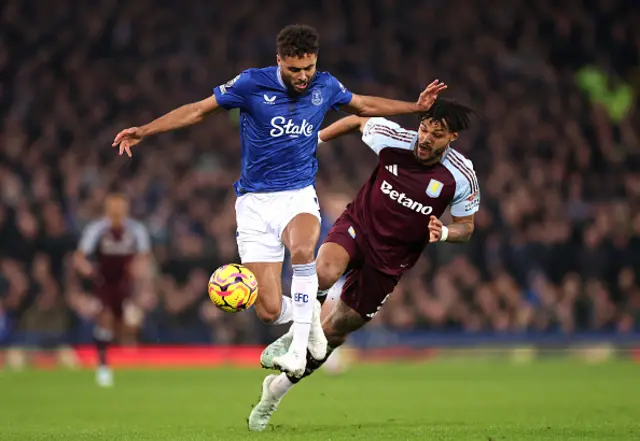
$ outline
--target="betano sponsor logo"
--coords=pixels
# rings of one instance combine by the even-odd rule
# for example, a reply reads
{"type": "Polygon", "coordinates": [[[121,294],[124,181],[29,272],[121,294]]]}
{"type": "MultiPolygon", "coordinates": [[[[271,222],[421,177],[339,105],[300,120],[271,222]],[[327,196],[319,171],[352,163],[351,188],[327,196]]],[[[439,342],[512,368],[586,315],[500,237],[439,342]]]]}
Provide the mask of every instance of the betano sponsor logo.
{"type": "Polygon", "coordinates": [[[380,188],[383,194],[387,195],[390,199],[405,207],[410,209],[418,213],[425,215],[430,215],[434,209],[431,206],[425,205],[406,196],[406,194],[393,189],[393,186],[385,180],[383,180],[380,188]]]}

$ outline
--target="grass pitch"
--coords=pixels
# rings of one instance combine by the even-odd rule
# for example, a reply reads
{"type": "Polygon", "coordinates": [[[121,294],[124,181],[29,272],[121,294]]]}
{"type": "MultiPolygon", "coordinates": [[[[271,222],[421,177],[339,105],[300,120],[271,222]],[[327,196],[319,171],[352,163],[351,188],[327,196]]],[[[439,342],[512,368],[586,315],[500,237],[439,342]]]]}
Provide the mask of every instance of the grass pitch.
{"type": "Polygon", "coordinates": [[[204,440],[324,440],[506,440],[640,440],[640,366],[624,360],[595,365],[564,361],[541,361],[525,365],[513,365],[506,362],[440,361],[426,364],[393,364],[357,367],[338,377],[328,377],[322,372],[296,386],[284,399],[269,428],[264,433],[249,433],[246,428],[246,418],[259,394],[262,379],[268,373],[262,370],[230,369],[167,371],[116,371],[116,387],[107,390],[96,388],[90,371],[0,372],[0,440],[34,441],[39,440],[204,440]]]}

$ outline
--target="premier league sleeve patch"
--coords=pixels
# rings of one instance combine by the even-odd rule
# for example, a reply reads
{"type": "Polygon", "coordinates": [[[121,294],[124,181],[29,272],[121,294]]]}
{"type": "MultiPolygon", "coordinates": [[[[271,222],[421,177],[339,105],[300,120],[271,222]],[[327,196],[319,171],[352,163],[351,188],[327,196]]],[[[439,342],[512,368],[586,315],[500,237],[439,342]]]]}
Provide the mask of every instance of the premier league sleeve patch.
{"type": "Polygon", "coordinates": [[[234,84],[237,82],[241,75],[242,74],[238,74],[238,75],[224,84],[224,85],[226,88],[230,88],[234,84]]]}

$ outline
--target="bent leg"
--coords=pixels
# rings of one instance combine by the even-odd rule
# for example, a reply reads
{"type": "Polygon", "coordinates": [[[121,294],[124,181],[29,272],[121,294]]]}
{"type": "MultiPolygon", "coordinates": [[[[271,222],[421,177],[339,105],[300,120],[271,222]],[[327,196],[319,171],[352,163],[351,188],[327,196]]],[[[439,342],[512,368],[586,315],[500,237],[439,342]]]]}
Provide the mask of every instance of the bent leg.
{"type": "MultiPolygon", "coordinates": [[[[399,278],[381,273],[368,264],[364,264],[360,268],[349,271],[343,289],[340,299],[323,322],[323,330],[328,342],[327,357],[320,361],[311,359],[308,360],[304,376],[308,376],[320,367],[326,360],[332,351],[343,344],[351,333],[361,328],[381,309],[386,300],[397,284],[399,278]]],[[[295,383],[296,379],[289,378],[290,382],[295,383]]]]}
{"type": "Polygon", "coordinates": [[[323,322],[323,330],[328,340],[329,347],[333,350],[343,344],[347,339],[349,335],[364,326],[368,321],[360,313],[349,307],[344,301],[339,300],[333,309],[323,322]]]}
{"type": "Polygon", "coordinates": [[[295,384],[303,378],[307,377],[319,369],[327,360],[333,351],[343,344],[347,339],[349,335],[364,326],[368,321],[360,314],[351,308],[340,299],[335,306],[323,322],[323,330],[328,340],[327,355],[319,361],[307,353],[307,362],[303,376],[299,378],[291,376],[282,375],[275,379],[272,386],[275,393],[280,391],[283,395],[295,384]]]}
{"type": "MultiPolygon", "coordinates": [[[[249,429],[255,431],[264,430],[271,416],[284,396],[300,379],[281,372],[281,375],[269,375],[264,379],[261,399],[252,411],[248,419],[249,429]]],[[[323,327],[328,334],[332,336],[332,343],[338,345],[344,341],[349,333],[354,331],[366,323],[365,319],[341,301],[339,301],[330,315],[323,323],[323,327]]],[[[308,352],[306,368],[302,378],[312,374],[327,360],[329,354],[321,360],[316,360],[308,352]]]]}
{"type": "MultiPolygon", "coordinates": [[[[293,303],[293,337],[291,345],[291,352],[303,357],[309,344],[314,355],[324,358],[326,341],[323,336],[319,344],[314,343],[318,336],[312,332],[312,323],[314,316],[318,286],[318,278],[314,256],[316,246],[320,232],[320,220],[316,215],[308,213],[302,213],[295,216],[286,226],[282,234],[282,241],[290,252],[293,270],[293,276],[291,286],[291,295],[293,303]]],[[[319,315],[316,320],[317,330],[320,331],[319,315]]],[[[300,372],[304,365],[299,364],[300,372]]]]}
{"type": "Polygon", "coordinates": [[[318,216],[310,213],[300,213],[292,218],[285,227],[282,233],[281,240],[291,254],[291,260],[293,265],[302,265],[314,262],[315,249],[320,236],[320,220],[318,216]]]}
{"type": "Polygon", "coordinates": [[[254,194],[249,193],[239,197],[236,202],[237,240],[238,250],[242,264],[248,268],[255,276],[258,283],[258,294],[255,305],[257,315],[263,323],[274,324],[289,323],[292,319],[291,299],[282,296],[282,263],[284,259],[284,247],[276,231],[269,227],[269,222],[275,214],[270,210],[281,196],[277,194],[273,194],[265,200],[254,194]]]}
{"type": "Polygon", "coordinates": [[[359,235],[348,213],[344,212],[335,222],[319,251],[317,261],[319,284],[318,300],[323,304],[329,291],[349,267],[357,267],[361,265],[363,261],[363,257],[362,252],[356,239],[359,235]]]}

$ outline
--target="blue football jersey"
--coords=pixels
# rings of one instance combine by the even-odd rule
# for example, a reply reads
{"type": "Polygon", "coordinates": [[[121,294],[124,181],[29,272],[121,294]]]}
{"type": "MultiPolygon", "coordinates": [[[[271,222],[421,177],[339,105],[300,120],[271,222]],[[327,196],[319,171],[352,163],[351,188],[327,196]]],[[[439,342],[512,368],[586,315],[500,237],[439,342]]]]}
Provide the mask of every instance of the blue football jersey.
{"type": "Polygon", "coordinates": [[[327,112],[350,103],[353,94],[328,72],[317,72],[304,95],[296,96],[289,94],[277,66],[258,69],[248,69],[226,83],[215,88],[214,93],[218,103],[224,109],[238,108],[240,112],[241,159],[241,177],[234,185],[238,195],[250,192],[275,192],[303,188],[314,184],[318,166],[316,155],[318,131],[327,112]]]}

